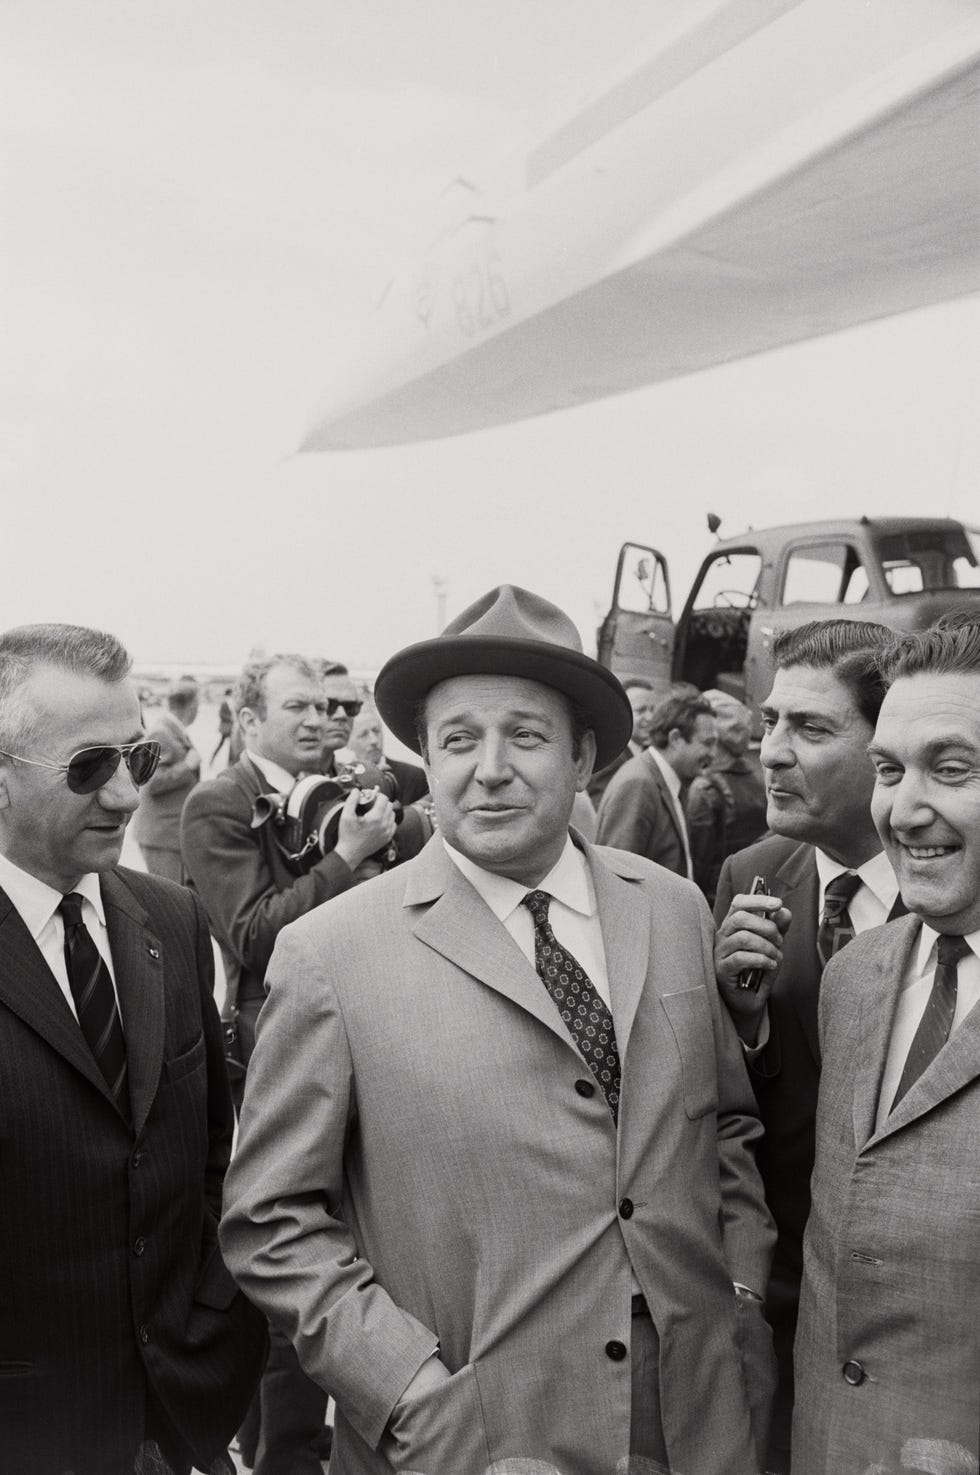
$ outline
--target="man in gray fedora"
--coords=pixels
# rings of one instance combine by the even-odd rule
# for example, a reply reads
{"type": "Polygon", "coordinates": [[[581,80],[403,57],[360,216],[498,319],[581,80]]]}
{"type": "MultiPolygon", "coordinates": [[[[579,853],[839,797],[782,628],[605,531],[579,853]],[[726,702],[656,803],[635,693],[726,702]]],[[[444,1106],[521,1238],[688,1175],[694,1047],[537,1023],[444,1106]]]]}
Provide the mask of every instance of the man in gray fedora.
{"type": "Polygon", "coordinates": [[[765,1284],[773,1235],[753,1157],[759,1128],[740,1050],[714,987],[710,915],[693,885],[632,854],[590,846],[568,828],[575,794],[628,743],[633,712],[617,679],[583,653],[574,624],[551,603],[505,585],[479,599],[437,638],[401,650],[379,673],[374,696],[388,728],[423,756],[440,829],[418,858],[288,926],[276,943],[226,1199],[221,1245],[244,1290],[292,1340],[308,1373],[337,1400],[332,1475],[482,1475],[519,1469],[541,1475],[756,1474],[772,1380],[771,1343],[758,1292],[765,1284]]]}

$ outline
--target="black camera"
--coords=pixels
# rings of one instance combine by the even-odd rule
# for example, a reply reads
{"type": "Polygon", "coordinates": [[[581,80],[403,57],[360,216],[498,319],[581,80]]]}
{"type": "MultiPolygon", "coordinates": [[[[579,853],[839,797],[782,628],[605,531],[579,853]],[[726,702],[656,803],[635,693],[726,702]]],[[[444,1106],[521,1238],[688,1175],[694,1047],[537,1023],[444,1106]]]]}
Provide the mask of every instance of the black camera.
{"type": "MultiPolygon", "coordinates": [[[[333,775],[311,775],[298,781],[288,795],[273,793],[258,796],[253,807],[252,829],[271,824],[276,844],[291,868],[301,874],[336,846],[341,814],[351,791],[361,792],[356,807],[359,814],[369,810],[379,793],[390,799],[395,807],[396,824],[402,817],[397,780],[392,773],[361,762],[339,763],[333,775]]],[[[393,841],[376,854],[383,866],[392,864],[398,854],[393,841]]]]}

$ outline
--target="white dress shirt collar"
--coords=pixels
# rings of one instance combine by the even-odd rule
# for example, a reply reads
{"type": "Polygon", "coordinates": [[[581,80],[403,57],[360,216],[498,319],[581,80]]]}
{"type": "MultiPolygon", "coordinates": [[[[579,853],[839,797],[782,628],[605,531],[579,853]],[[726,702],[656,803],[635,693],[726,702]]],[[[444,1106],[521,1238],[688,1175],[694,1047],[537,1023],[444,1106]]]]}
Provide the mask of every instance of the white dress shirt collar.
{"type": "Polygon", "coordinates": [[[849,868],[836,861],[818,848],[814,847],[815,859],[818,875],[822,911],[823,898],[830,881],[851,869],[875,897],[886,914],[890,913],[898,895],[898,884],[891,866],[884,851],[880,851],[857,868],[849,868]]]}
{"type": "Polygon", "coordinates": [[[560,858],[535,889],[510,878],[490,872],[472,862],[443,839],[447,854],[477,891],[497,918],[503,922],[519,907],[530,889],[546,891],[557,901],[583,916],[590,917],[596,914],[596,901],[588,864],[584,856],[568,836],[560,858]]]}
{"type": "MultiPolygon", "coordinates": [[[[934,971],[938,961],[936,949],[940,934],[927,924],[922,922],[920,932],[914,977],[921,977],[934,971]]],[[[964,935],[964,940],[970,948],[975,957],[980,958],[980,930],[964,935]]]]}
{"type": "MultiPolygon", "coordinates": [[[[47,926],[62,900],[62,893],[16,865],[0,853],[0,884],[36,942],[47,926]]],[[[91,904],[101,925],[105,927],[105,914],[98,873],[88,873],[81,878],[72,890],[91,904]]]]}
{"type": "Polygon", "coordinates": [[[289,794],[294,786],[297,780],[282,767],[266,757],[260,755],[246,745],[246,752],[249,758],[261,775],[278,793],[289,794]]]}

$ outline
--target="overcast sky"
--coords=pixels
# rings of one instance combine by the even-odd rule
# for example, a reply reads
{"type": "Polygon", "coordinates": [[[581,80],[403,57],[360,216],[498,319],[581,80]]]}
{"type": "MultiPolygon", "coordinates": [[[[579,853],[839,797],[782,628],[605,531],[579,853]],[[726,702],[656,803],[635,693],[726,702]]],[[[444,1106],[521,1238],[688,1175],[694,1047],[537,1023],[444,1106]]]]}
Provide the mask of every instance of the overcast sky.
{"type": "Polygon", "coordinates": [[[526,583],[568,607],[589,643],[624,538],[652,541],[669,555],[678,596],[709,543],[703,515],[719,512],[725,533],[768,522],[860,513],[932,513],[980,520],[980,300],[959,301],[534,422],[432,445],[337,455],[293,456],[345,331],[372,303],[429,202],[458,170],[521,148],[606,79],[649,31],[651,10],[674,14],[680,1],[461,0],[124,0],[0,0],[0,116],[4,217],[0,456],[5,554],[0,627],[45,618],[101,625],[123,636],[139,662],[239,662],[253,646],[306,649],[374,667],[401,644],[435,633],[434,575],[446,580],[450,616],[495,582],[526,583]]]}

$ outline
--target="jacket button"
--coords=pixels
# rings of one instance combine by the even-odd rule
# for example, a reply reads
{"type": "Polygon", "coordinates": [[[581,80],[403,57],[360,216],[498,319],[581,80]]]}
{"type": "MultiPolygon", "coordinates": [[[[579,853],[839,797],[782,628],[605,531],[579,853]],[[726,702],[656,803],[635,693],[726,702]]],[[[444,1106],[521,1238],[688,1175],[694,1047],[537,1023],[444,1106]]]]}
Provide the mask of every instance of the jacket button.
{"type": "Polygon", "coordinates": [[[146,1239],[142,1236],[138,1236],[134,1242],[133,1247],[133,1252],[136,1257],[141,1256],[144,1252],[146,1245],[146,1239]]]}
{"type": "Polygon", "coordinates": [[[863,1366],[859,1361],[854,1360],[850,1360],[843,1365],[843,1376],[846,1382],[852,1386],[859,1386],[864,1380],[866,1375],[863,1366]]]}
{"type": "Polygon", "coordinates": [[[624,1343],[617,1340],[612,1340],[607,1343],[605,1347],[605,1351],[608,1358],[615,1362],[623,1361],[627,1355],[627,1349],[624,1343]]]}
{"type": "Polygon", "coordinates": [[[575,1081],[575,1090],[582,1098],[591,1098],[595,1093],[595,1085],[589,1081],[584,1079],[580,1079],[575,1081]]]}
{"type": "Polygon", "coordinates": [[[146,1324],[141,1324],[138,1328],[138,1336],[141,1344],[146,1345],[149,1341],[149,1330],[146,1324]]]}
{"type": "Polygon", "coordinates": [[[141,1164],[143,1157],[142,1151],[137,1150],[132,1154],[131,1165],[133,1169],[137,1169],[141,1164]]]}
{"type": "Polygon", "coordinates": [[[629,1198],[625,1198],[620,1202],[619,1209],[619,1213],[622,1218],[627,1220],[632,1217],[634,1210],[634,1206],[632,1202],[629,1198]]]}

